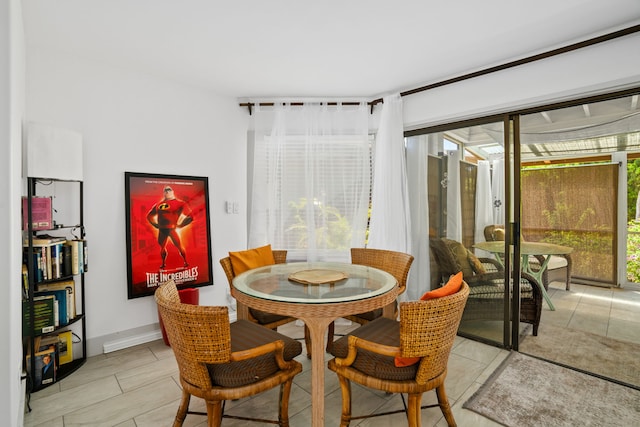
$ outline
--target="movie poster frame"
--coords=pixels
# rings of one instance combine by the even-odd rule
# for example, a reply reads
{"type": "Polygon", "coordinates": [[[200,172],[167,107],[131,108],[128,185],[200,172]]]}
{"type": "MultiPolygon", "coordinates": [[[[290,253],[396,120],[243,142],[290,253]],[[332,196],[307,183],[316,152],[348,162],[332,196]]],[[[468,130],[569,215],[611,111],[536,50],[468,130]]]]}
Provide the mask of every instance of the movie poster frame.
{"type": "MultiPolygon", "coordinates": [[[[211,243],[208,178],[194,176],[132,172],[125,172],[125,205],[127,281],[128,300],[153,295],[159,284],[172,277],[179,289],[213,285],[213,273],[211,257],[211,243]],[[161,201],[165,186],[176,187],[175,197],[184,200],[193,212],[194,221],[183,228],[189,230],[188,246],[184,241],[182,246],[187,248],[187,259],[181,259],[183,266],[163,270],[159,265],[155,276],[155,268],[150,272],[151,257],[155,257],[157,262],[162,263],[158,238],[158,229],[146,221],[147,215],[141,216],[140,212],[149,212],[152,207],[161,201]],[[193,265],[186,262],[191,259],[200,260],[193,265]],[[153,250],[149,249],[149,245],[155,245],[153,250]],[[133,213],[131,209],[136,209],[137,213],[133,213]],[[141,282],[143,276],[145,281],[141,282]]],[[[171,258],[174,265],[180,254],[171,239],[167,239],[167,260],[171,258]]]]}

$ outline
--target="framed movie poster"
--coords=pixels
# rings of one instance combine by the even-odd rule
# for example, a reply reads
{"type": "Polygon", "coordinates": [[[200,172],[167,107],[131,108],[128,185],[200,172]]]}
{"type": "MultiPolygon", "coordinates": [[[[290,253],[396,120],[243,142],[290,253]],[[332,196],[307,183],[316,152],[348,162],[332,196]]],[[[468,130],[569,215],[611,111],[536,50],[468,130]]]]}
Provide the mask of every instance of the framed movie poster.
{"type": "Polygon", "coordinates": [[[208,177],[199,177],[125,172],[126,235],[128,280],[128,299],[152,295],[160,284],[170,279],[174,280],[179,289],[213,285],[208,190],[208,177]]]}

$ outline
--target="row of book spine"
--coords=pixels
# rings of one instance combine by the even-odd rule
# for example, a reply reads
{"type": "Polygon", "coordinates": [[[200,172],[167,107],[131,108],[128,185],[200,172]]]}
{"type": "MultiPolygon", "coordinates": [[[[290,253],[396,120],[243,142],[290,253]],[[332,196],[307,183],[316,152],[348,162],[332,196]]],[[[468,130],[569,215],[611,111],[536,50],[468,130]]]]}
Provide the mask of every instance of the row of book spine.
{"type": "Polygon", "coordinates": [[[23,334],[26,336],[31,334],[28,329],[28,325],[31,324],[33,329],[33,334],[38,335],[48,333],[53,331],[59,327],[65,326],[75,319],[78,314],[76,311],[76,302],[75,281],[72,279],[46,283],[40,283],[34,293],[33,301],[34,313],[34,321],[30,322],[30,312],[26,299],[23,303],[23,334]]]}
{"type": "MultiPolygon", "coordinates": [[[[33,239],[32,244],[32,253],[34,266],[35,280],[36,283],[64,278],[73,275],[81,274],[88,271],[88,260],[87,241],[82,239],[52,241],[41,239],[33,239]]],[[[27,263],[28,250],[25,248],[25,256],[24,263],[27,263]]]]}

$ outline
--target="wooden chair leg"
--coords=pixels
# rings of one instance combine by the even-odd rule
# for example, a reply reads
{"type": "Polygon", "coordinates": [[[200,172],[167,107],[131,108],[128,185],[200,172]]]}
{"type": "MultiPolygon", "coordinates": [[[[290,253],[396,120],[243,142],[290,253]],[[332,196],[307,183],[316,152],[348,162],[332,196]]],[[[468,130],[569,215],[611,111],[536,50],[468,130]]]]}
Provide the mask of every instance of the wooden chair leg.
{"type": "Polygon", "coordinates": [[[312,344],[311,342],[310,333],[308,328],[305,324],[304,329],[304,338],[307,356],[308,359],[311,359],[311,348],[312,344]]]}
{"type": "Polygon", "coordinates": [[[222,406],[221,401],[206,401],[207,414],[208,418],[208,424],[207,422],[208,427],[220,427],[222,420],[222,406]]]}
{"type": "Polygon", "coordinates": [[[348,427],[350,423],[352,406],[351,403],[351,386],[350,381],[346,378],[339,375],[339,381],[341,389],[342,399],[342,409],[340,427],[348,427]]]}
{"type": "Polygon", "coordinates": [[[183,389],[182,394],[181,402],[180,404],[174,422],[173,427],[181,427],[186,417],[188,411],[190,400],[191,395],[183,389]]]}
{"type": "Polygon", "coordinates": [[[288,408],[291,388],[293,379],[288,380],[280,386],[279,412],[278,423],[280,427],[289,427],[288,408]]]}
{"type": "Polygon", "coordinates": [[[445,390],[444,383],[436,388],[436,392],[439,405],[442,412],[449,427],[456,427],[457,425],[454,418],[445,390]]]}
{"type": "Polygon", "coordinates": [[[421,427],[421,403],[422,393],[412,393],[408,395],[407,411],[408,425],[410,427],[421,427]]]}
{"type": "Polygon", "coordinates": [[[335,322],[331,322],[329,326],[328,327],[327,337],[326,352],[330,353],[333,347],[334,336],[335,332],[335,322]]]}

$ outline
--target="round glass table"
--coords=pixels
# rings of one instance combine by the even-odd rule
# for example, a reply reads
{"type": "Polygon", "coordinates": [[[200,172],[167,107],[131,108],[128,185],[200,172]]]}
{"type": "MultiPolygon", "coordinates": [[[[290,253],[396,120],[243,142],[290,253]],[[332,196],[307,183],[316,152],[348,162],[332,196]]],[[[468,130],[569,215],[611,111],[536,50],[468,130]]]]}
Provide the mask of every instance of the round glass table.
{"type": "Polygon", "coordinates": [[[312,425],[316,427],[324,426],[324,337],[328,326],[336,319],[344,316],[383,308],[383,316],[393,317],[398,290],[397,281],[392,275],[384,271],[371,267],[347,263],[325,262],[300,262],[273,265],[250,270],[234,277],[231,292],[238,302],[238,319],[247,318],[247,307],[271,313],[294,317],[303,321],[308,328],[311,342],[312,388],[312,425]]]}

